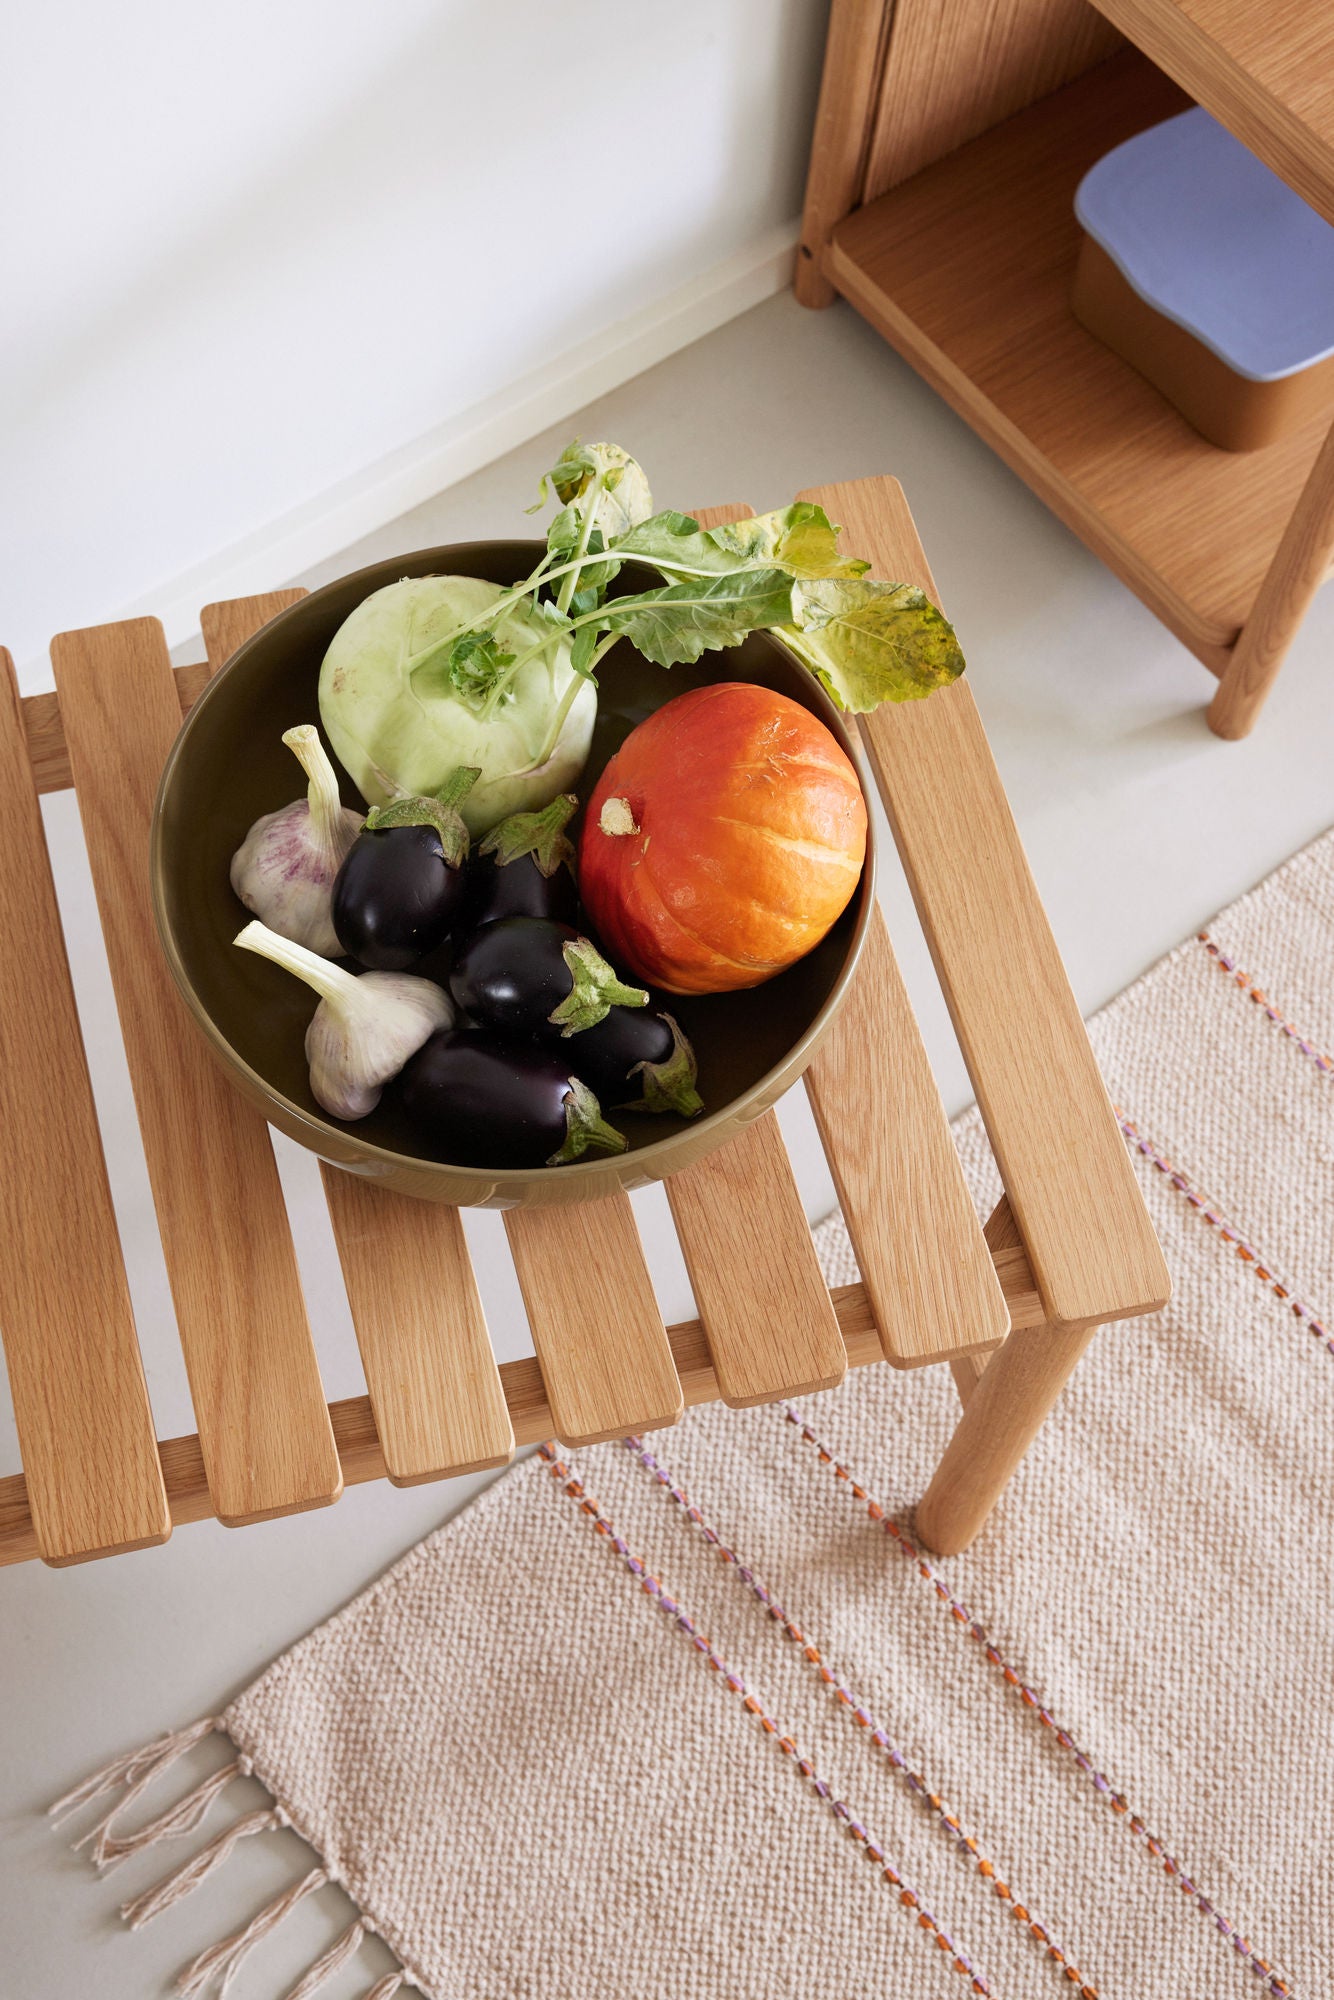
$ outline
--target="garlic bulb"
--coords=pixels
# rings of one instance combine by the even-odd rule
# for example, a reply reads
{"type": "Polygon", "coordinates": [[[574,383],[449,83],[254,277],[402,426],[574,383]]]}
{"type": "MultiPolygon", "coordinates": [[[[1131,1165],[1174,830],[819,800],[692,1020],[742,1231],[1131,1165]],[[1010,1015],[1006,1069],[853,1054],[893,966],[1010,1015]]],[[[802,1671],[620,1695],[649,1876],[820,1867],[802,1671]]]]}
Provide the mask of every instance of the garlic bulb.
{"type": "Polygon", "coordinates": [[[331,889],[343,860],[363,825],[362,815],[340,804],[338,778],[312,724],[289,729],[281,739],[297,756],[309,780],[307,797],[255,821],[232,860],[230,874],[231,886],[243,904],[275,932],[327,958],[343,955],[331,916],[331,889]]]}
{"type": "Polygon", "coordinates": [[[355,1122],[374,1109],[385,1086],[436,1031],[453,1026],[454,1007],[442,988],[425,978],[405,973],[366,972],[356,976],[258,922],[250,922],[233,942],[287,969],[322,996],[308,1027],[305,1043],[312,1093],[323,1109],[338,1119],[355,1122]]]}

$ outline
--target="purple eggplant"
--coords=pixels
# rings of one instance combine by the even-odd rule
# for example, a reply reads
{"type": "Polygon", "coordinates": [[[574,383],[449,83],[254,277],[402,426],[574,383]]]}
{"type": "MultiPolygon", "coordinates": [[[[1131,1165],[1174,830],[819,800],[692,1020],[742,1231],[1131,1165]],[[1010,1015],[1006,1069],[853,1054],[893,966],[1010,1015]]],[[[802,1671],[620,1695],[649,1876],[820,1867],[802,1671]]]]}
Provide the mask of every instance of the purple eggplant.
{"type": "Polygon", "coordinates": [[[573,869],[574,849],[565,830],[579,803],[574,794],[561,794],[540,812],[513,814],[491,830],[470,854],[466,872],[464,919],[470,930],[512,916],[534,916],[574,925],[579,898],[573,869]]]}
{"type": "Polygon", "coordinates": [[[536,917],[508,917],[485,925],[461,943],[449,977],[450,992],[459,1008],[474,1020],[502,1035],[547,1040],[579,1034],[604,1019],[612,1007],[640,1008],[648,1005],[648,992],[625,984],[588,939],[578,936],[568,925],[536,917]]]}
{"type": "Polygon", "coordinates": [[[478,1029],[443,1031],[432,1036],[406,1066],[402,1076],[403,1104],[415,1124],[449,1163],[486,1168],[527,1168],[571,1163],[591,1151],[615,1153],[626,1149],[627,1139],[603,1119],[597,1097],[573,1072],[567,1056],[528,1042],[507,1042],[478,1029]]]}
{"type": "Polygon", "coordinates": [[[341,865],[332,890],[332,921],[342,950],[368,968],[381,971],[406,971],[439,946],[455,925],[463,906],[468,834],[457,806],[480,774],[476,768],[460,768],[438,796],[398,800],[372,811],[341,865]]]}
{"type": "Polygon", "coordinates": [[[605,1105],[654,1112],[672,1112],[692,1118],[705,1108],[696,1088],[697,1068],[693,1048],[673,1016],[651,1007],[640,1011],[614,1005],[600,1022],[570,1038],[569,1057],[584,1079],[605,1105]]]}

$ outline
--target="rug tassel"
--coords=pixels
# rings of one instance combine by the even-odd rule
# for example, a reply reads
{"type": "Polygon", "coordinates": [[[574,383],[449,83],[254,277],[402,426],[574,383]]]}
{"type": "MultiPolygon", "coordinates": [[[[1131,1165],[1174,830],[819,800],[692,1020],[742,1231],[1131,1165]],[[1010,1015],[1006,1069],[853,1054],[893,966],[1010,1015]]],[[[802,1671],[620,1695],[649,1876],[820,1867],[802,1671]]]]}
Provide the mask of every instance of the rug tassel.
{"type": "Polygon", "coordinates": [[[176,1989],[182,2000],[195,2000],[215,1981],[219,1982],[219,2000],[223,2000],[241,1964],[255,1945],[272,1932],[291,1910],[308,1894],[324,1885],[329,1879],[324,1868],[316,1868],[300,1881],[259,1911],[244,1929],[203,1952],[185,1968],[177,1980],[176,1989]]]}
{"type": "Polygon", "coordinates": [[[309,2000],[358,1950],[366,1934],[363,1923],[358,1917],[331,1947],[311,1965],[295,1987],[286,1995],[286,2000],[309,2000]]]}
{"type": "Polygon", "coordinates": [[[283,1822],[277,1810],[271,1808],[254,1811],[237,1820],[172,1874],[122,1906],[121,1915],[133,1930],[139,1928],[184,1898],[226,1861],[238,1843],[247,1836],[278,1828],[283,1822]]]}
{"type": "Polygon", "coordinates": [[[193,1832],[201,1825],[214,1801],[241,1770],[236,1760],[212,1773],[163,1814],[121,1837],[112,1833],[112,1825],[119,1813],[110,1814],[98,1830],[90,1857],[99,1872],[105,1873],[129,1856],[161,1841],[193,1832]]]}
{"type": "Polygon", "coordinates": [[[221,1717],[210,1717],[156,1739],[148,1745],[115,1758],[49,1807],[49,1815],[57,1825],[84,1805],[122,1785],[138,1788],[150,1781],[205,1735],[221,1728],[221,1717]]]}
{"type": "Polygon", "coordinates": [[[405,1983],[405,1978],[402,1973],[396,1972],[388,1975],[376,1984],[365,1997],[365,2000],[393,2000],[405,1983]]]}

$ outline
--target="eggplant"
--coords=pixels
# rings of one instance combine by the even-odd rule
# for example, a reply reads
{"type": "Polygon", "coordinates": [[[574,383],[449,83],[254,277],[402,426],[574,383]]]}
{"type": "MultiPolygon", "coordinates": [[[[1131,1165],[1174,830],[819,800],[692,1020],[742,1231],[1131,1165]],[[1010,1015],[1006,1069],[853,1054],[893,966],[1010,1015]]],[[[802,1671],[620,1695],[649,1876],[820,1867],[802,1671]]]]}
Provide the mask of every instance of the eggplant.
{"type": "Polygon", "coordinates": [[[343,861],[332,888],[332,921],[341,949],[371,970],[407,971],[442,943],[457,921],[463,905],[468,833],[456,806],[481,773],[475,768],[460,769],[437,797],[398,800],[372,811],[343,861]]]}
{"type": "Polygon", "coordinates": [[[635,1010],[613,1005],[603,1020],[572,1037],[568,1050],[581,1077],[606,1105],[652,1112],[672,1112],[690,1118],[705,1108],[696,1088],[697,1064],[691,1044],[672,1015],[654,1008],[635,1010]]]}
{"type": "Polygon", "coordinates": [[[648,992],[625,984],[587,938],[581,937],[569,926],[549,919],[519,916],[488,923],[468,937],[457,951],[449,978],[450,991],[459,1009],[479,1023],[503,1035],[547,1040],[578,1034],[604,1019],[613,1005],[637,1009],[648,1005],[648,992]]]}
{"type": "Polygon", "coordinates": [[[603,1119],[596,1095],[574,1074],[567,1056],[529,1042],[507,1042],[475,1028],[433,1034],[402,1071],[403,1105],[414,1123],[450,1163],[487,1168],[527,1168],[571,1163],[590,1151],[619,1152],[626,1149],[627,1139],[603,1119]]]}
{"type": "Polygon", "coordinates": [[[564,830],[579,805],[575,794],[561,794],[540,812],[512,814],[489,832],[469,857],[466,874],[464,919],[470,930],[512,916],[535,916],[573,925],[577,917],[578,893],[573,869],[574,849],[564,830]]]}

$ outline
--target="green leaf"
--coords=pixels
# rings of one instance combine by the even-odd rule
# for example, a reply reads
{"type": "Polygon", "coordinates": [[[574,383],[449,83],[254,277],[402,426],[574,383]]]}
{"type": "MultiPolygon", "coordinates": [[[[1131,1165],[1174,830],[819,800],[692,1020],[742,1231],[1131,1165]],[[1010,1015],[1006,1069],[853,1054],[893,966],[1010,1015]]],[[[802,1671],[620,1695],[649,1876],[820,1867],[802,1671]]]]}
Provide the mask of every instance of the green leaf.
{"type": "Polygon", "coordinates": [[[864,575],[871,565],[862,559],[839,557],[837,545],[841,529],[831,523],[822,508],[811,502],[796,502],[784,509],[717,527],[710,536],[722,548],[750,566],[758,564],[781,567],[798,578],[855,578],[864,575]]]}
{"type": "Polygon", "coordinates": [[[704,531],[691,516],[668,510],[652,516],[617,542],[617,554],[647,561],[667,572],[707,575],[735,574],[758,569],[781,569],[795,578],[860,577],[870,566],[863,560],[840,557],[836,548],[840,530],[831,523],[821,507],[800,501],[787,508],[704,531]]]}
{"type": "Polygon", "coordinates": [[[616,541],[617,556],[636,558],[664,569],[701,574],[728,574],[741,567],[734,553],[721,547],[712,534],[701,529],[693,517],[674,510],[666,510],[652,516],[616,541]]]}
{"type": "Polygon", "coordinates": [[[769,569],[678,584],[631,599],[612,600],[605,608],[606,630],[625,636],[649,661],[663,666],[696,661],[704,651],[736,645],[751,631],[795,622],[794,581],[779,570],[769,569]]]}
{"type": "Polygon", "coordinates": [[[547,501],[549,483],[564,506],[577,502],[596,480],[600,482],[594,507],[594,520],[610,542],[652,514],[652,499],[647,480],[637,461],[620,446],[608,443],[596,443],[584,446],[576,439],[539,482],[539,500],[527,511],[536,512],[547,501]]]}
{"type": "Polygon", "coordinates": [[[501,648],[494,634],[483,630],[464,634],[453,642],[443,657],[414,670],[414,676],[421,673],[439,693],[452,692],[476,705],[486,699],[516,655],[501,648]]]}
{"type": "Polygon", "coordinates": [[[602,635],[601,627],[591,620],[588,625],[580,627],[574,634],[572,641],[570,663],[576,673],[588,677],[590,662],[602,635]]]}
{"type": "Polygon", "coordinates": [[[956,680],[966,665],[952,626],[917,587],[863,579],[815,580],[796,587],[797,619],[778,636],[804,661],[840,708],[863,714],[886,702],[921,698],[956,680]]]}

